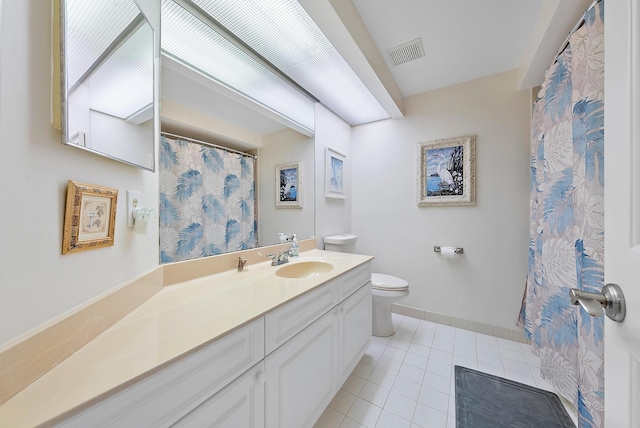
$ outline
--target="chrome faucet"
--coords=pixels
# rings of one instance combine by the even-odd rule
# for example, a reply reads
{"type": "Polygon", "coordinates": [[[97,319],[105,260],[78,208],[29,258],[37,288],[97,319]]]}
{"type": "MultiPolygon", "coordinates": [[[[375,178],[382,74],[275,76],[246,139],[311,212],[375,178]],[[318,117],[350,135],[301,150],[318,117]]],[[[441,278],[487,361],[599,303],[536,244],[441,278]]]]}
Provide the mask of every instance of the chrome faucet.
{"type": "Polygon", "coordinates": [[[283,251],[278,254],[279,255],[273,254],[266,255],[272,259],[271,266],[278,266],[282,264],[290,262],[289,261],[289,251],[283,251]]]}
{"type": "Polygon", "coordinates": [[[247,258],[239,257],[238,262],[237,270],[238,272],[242,272],[245,270],[245,266],[247,262],[247,258]]]}

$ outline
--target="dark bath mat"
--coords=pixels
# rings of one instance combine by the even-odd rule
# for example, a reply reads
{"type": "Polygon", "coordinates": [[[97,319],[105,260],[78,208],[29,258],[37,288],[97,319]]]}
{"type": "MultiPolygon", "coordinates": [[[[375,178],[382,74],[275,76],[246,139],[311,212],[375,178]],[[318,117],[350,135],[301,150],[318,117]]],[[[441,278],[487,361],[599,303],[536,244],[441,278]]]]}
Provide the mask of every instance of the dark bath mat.
{"type": "Polygon", "coordinates": [[[496,376],[459,366],[455,366],[456,427],[461,428],[575,428],[575,425],[567,413],[557,395],[551,392],[496,376]]]}

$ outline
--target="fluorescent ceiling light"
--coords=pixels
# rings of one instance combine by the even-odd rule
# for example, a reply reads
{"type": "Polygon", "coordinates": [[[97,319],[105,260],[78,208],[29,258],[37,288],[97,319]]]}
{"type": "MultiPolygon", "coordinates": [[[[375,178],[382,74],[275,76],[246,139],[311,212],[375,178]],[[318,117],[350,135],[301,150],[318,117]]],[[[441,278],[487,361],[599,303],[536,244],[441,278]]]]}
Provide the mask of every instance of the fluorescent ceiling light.
{"type": "Polygon", "coordinates": [[[90,108],[119,118],[126,119],[152,107],[153,101],[153,50],[149,48],[153,45],[153,31],[145,21],[130,37],[111,54],[89,78],[90,98],[90,108]]]}
{"type": "Polygon", "coordinates": [[[217,31],[214,24],[205,17],[198,16],[198,10],[188,10],[181,4],[172,0],[162,0],[162,50],[164,54],[229,88],[250,98],[256,102],[299,124],[310,131],[314,130],[314,102],[234,43],[226,36],[217,31]]]}
{"type": "Polygon", "coordinates": [[[66,21],[65,38],[67,51],[66,55],[67,63],[66,67],[68,87],[73,87],[85,74],[136,18],[140,12],[134,1],[120,2],[97,0],[66,0],[66,21]]]}
{"type": "Polygon", "coordinates": [[[243,42],[350,124],[355,125],[390,118],[387,113],[296,0],[189,0],[215,21],[228,30],[243,42]]]}

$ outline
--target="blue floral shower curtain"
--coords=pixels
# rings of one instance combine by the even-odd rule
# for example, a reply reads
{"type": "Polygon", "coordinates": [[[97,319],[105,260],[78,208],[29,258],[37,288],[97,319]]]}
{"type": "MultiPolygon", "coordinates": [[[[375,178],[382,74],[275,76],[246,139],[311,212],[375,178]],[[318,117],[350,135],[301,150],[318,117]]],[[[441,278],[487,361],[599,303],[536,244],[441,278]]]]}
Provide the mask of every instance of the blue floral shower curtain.
{"type": "Polygon", "coordinates": [[[580,427],[603,427],[604,397],[604,368],[603,317],[592,317],[578,307],[570,304],[568,294],[570,287],[599,293],[604,281],[604,184],[603,170],[604,146],[604,1],[585,13],[585,24],[570,37],[569,45],[548,70],[534,106],[531,142],[531,181],[529,267],[524,315],[525,329],[541,362],[541,375],[578,408],[580,427]]]}
{"type": "Polygon", "coordinates": [[[160,263],[180,261],[257,247],[255,208],[254,158],[179,139],[172,139],[162,135],[159,172],[160,182],[160,263]]]}

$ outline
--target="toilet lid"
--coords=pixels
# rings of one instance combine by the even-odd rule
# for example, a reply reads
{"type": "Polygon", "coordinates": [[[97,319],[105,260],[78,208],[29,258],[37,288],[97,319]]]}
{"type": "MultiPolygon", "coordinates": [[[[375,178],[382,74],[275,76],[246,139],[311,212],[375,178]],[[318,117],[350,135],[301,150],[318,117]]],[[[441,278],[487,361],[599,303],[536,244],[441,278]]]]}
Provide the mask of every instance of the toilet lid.
{"type": "Polygon", "coordinates": [[[372,285],[373,289],[388,291],[400,291],[408,289],[408,283],[401,279],[390,275],[377,273],[372,273],[371,277],[372,285]]]}

